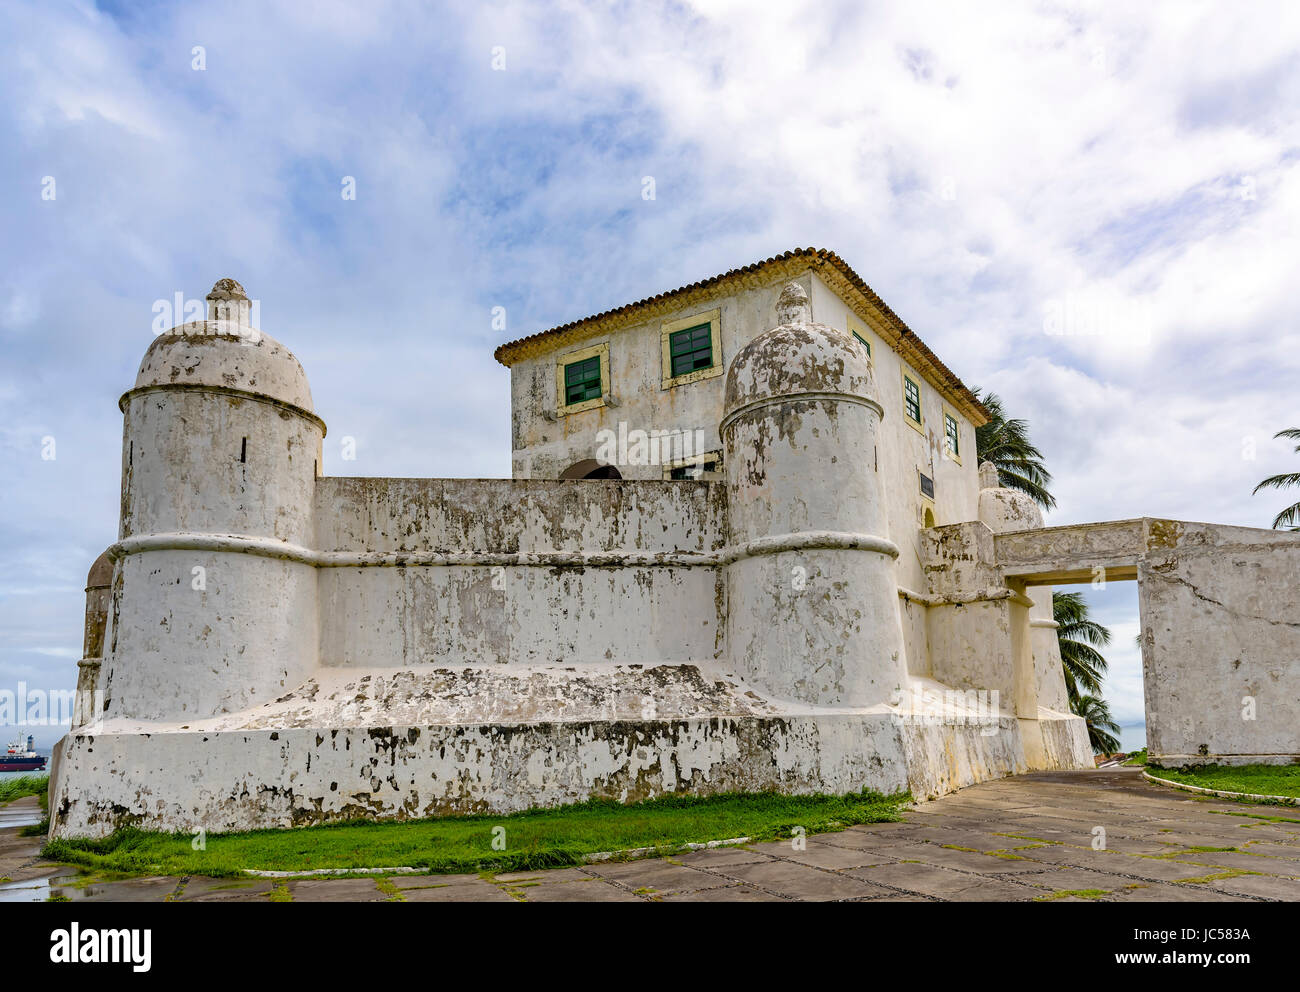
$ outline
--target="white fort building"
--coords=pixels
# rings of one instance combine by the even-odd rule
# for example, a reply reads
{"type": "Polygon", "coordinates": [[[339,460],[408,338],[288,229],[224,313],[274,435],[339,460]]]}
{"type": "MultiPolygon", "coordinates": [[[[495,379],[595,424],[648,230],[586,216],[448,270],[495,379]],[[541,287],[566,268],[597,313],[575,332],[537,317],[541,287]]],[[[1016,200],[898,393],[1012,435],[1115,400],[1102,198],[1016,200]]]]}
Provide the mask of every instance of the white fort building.
{"type": "Polygon", "coordinates": [[[667,792],[911,790],[919,799],[1013,772],[1092,766],[1085,725],[1068,711],[1049,597],[1054,583],[1139,580],[1150,752],[1170,762],[1292,761],[1300,757],[1299,539],[1294,534],[1148,518],[1045,529],[1038,508],[977,464],[974,432],[987,415],[971,392],[837,255],[807,248],[500,346],[496,357],[512,371],[512,480],[338,478],[321,475],[322,422],[301,365],[284,345],[249,324],[249,300],[231,279],[214,286],[207,316],[155,338],[125,395],[120,535],[90,571],[78,719],[55,753],[50,799],[52,836],[102,835],[119,826],[217,832],[365,817],[411,819],[453,812],[504,812],[601,796],[630,801],[667,792]]]}

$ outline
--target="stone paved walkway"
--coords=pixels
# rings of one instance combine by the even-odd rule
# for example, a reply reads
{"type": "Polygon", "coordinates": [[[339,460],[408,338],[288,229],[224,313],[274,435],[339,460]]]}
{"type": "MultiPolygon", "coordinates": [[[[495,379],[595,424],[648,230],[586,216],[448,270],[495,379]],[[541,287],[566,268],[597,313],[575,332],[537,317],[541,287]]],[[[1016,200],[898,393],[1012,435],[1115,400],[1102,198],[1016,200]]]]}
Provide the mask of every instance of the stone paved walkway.
{"type": "MultiPolygon", "coordinates": [[[[0,900],[42,900],[54,894],[73,900],[174,901],[242,901],[292,897],[293,901],[518,902],[599,901],[779,901],[802,900],[957,901],[1217,901],[1300,900],[1300,810],[1206,801],[1144,782],[1136,769],[1034,774],[975,786],[908,811],[904,823],[867,825],[807,838],[803,851],[784,841],[617,864],[498,875],[489,880],[473,875],[304,880],[286,882],[159,878],[73,885],[67,869],[40,864],[36,842],[0,825],[0,878],[0,900]]],[[[25,808],[16,803],[7,808],[11,816],[25,808]]]]}

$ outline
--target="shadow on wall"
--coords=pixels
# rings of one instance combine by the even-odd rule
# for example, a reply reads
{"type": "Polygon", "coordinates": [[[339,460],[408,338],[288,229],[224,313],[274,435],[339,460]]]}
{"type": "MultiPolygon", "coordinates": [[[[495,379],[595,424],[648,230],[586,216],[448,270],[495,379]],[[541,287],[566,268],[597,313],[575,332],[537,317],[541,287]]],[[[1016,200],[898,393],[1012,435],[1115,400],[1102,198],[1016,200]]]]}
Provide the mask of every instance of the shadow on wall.
{"type": "Polygon", "coordinates": [[[588,479],[621,479],[622,475],[615,466],[603,463],[593,458],[584,460],[576,463],[561,473],[560,480],[588,479]]]}

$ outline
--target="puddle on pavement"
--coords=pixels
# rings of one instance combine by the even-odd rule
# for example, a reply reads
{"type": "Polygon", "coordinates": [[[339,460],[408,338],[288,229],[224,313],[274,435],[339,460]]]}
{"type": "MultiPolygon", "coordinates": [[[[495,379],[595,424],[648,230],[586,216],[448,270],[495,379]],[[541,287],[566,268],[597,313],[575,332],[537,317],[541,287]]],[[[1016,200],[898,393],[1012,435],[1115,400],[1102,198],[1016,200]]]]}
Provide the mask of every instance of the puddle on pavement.
{"type": "Polygon", "coordinates": [[[0,902],[40,902],[47,901],[53,892],[67,893],[69,887],[63,884],[69,876],[62,875],[53,877],[31,879],[0,884],[0,902]]]}
{"type": "Polygon", "coordinates": [[[16,808],[14,804],[0,806],[0,830],[9,829],[16,829],[24,826],[38,824],[42,821],[44,815],[39,806],[30,806],[26,804],[16,808]]]}
{"type": "Polygon", "coordinates": [[[59,896],[71,902],[84,901],[105,891],[107,883],[99,884],[94,883],[80,886],[73,884],[79,877],[77,873],[65,871],[49,877],[10,882],[0,884],[0,903],[9,902],[47,902],[51,896],[59,896]]]}

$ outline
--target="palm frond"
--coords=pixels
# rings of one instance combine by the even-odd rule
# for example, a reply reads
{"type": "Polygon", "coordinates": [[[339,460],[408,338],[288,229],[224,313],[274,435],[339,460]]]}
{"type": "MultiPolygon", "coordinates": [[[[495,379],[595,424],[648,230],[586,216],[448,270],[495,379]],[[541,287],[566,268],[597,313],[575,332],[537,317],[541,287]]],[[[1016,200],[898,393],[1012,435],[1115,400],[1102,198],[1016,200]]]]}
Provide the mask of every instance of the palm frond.
{"type": "Polygon", "coordinates": [[[1300,472],[1294,472],[1281,474],[1269,477],[1260,482],[1252,492],[1252,496],[1256,494],[1262,489],[1269,488],[1276,488],[1280,489],[1292,486],[1300,485],[1300,472]]]}
{"type": "MultiPolygon", "coordinates": [[[[1282,489],[1300,485],[1300,471],[1271,476],[1261,481],[1252,491],[1252,495],[1258,494],[1261,490],[1273,488],[1282,489]]],[[[1277,514],[1272,524],[1273,529],[1289,528],[1293,530],[1300,530],[1300,502],[1285,508],[1277,514]]],[[[1289,428],[1278,432],[1273,437],[1300,440],[1300,428],[1289,428]]],[[[1296,445],[1295,451],[1300,454],[1300,445],[1296,445]]]]}
{"type": "Polygon", "coordinates": [[[1058,636],[1063,639],[1082,640],[1092,645],[1101,646],[1109,644],[1111,636],[1109,629],[1090,618],[1089,607],[1083,593],[1079,592],[1057,592],[1052,595],[1053,618],[1058,625],[1058,636]]]}
{"type": "Polygon", "coordinates": [[[1099,696],[1091,694],[1083,694],[1072,705],[1072,712],[1085,720],[1091,744],[1095,753],[1111,753],[1118,751],[1120,744],[1117,736],[1121,729],[1114,719],[1105,700],[1099,696]]]}
{"type": "Polygon", "coordinates": [[[1030,441],[1028,424],[1024,420],[1007,417],[1000,397],[995,393],[984,394],[977,388],[972,391],[990,413],[990,421],[976,429],[976,448],[978,460],[990,462],[997,469],[1000,486],[1023,492],[1046,510],[1056,507],[1056,501],[1047,488],[1052,480],[1051,474],[1042,463],[1043,453],[1030,441]]]}
{"type": "MultiPolygon", "coordinates": [[[[1274,439],[1281,438],[1285,438],[1295,440],[1300,440],[1300,428],[1291,428],[1280,431],[1274,435],[1274,439]]],[[[1300,446],[1295,450],[1300,451],[1300,446]]]]}
{"type": "Polygon", "coordinates": [[[1300,529],[1300,503],[1296,503],[1282,510],[1275,518],[1271,525],[1273,529],[1291,528],[1292,529],[1300,529]]]}
{"type": "MultiPolygon", "coordinates": [[[[1057,636],[1068,703],[1072,712],[1084,716],[1083,707],[1109,718],[1109,712],[1100,696],[1103,678],[1108,670],[1108,662],[1097,649],[1108,644],[1112,638],[1109,629],[1091,618],[1088,604],[1082,592],[1054,592],[1052,597],[1053,617],[1057,624],[1057,636]]],[[[1090,725],[1090,734],[1095,748],[1100,747],[1090,725]]]]}
{"type": "MultiPolygon", "coordinates": [[[[1063,663],[1076,668],[1086,668],[1098,681],[1108,670],[1108,661],[1092,647],[1082,642],[1066,640],[1059,641],[1063,663]]],[[[1091,691],[1098,691],[1099,686],[1089,686],[1091,691]]]]}

